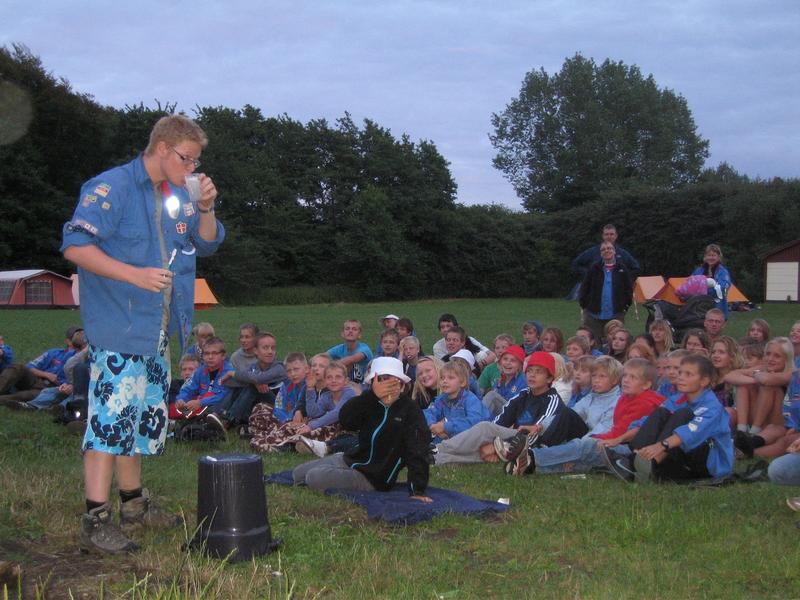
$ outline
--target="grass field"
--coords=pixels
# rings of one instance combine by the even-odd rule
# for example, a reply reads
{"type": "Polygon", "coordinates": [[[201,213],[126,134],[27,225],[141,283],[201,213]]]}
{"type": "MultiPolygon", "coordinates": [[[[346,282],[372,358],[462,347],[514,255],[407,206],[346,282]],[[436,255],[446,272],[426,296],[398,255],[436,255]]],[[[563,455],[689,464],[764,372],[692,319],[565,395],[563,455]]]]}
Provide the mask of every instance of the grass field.
{"type": "MultiPolygon", "coordinates": [[[[510,498],[512,509],[500,517],[485,519],[448,516],[414,527],[394,528],[367,521],[362,510],[339,499],[325,497],[303,489],[267,486],[272,534],[285,540],[281,552],[248,563],[228,565],[180,550],[187,532],[137,536],[147,549],[134,556],[113,559],[80,556],[76,548],[78,521],[83,508],[79,441],[44,415],[0,411],[0,560],[20,561],[24,572],[25,597],[236,598],[478,598],[661,598],[800,597],[800,532],[783,499],[800,491],[761,483],[700,490],[677,485],[631,486],[597,474],[577,481],[556,476],[508,477],[495,465],[442,467],[432,470],[431,484],[487,499],[510,498]]],[[[196,314],[196,321],[209,320],[233,350],[240,322],[253,321],[277,334],[280,355],[299,348],[311,354],[336,344],[343,319],[356,317],[365,324],[365,340],[373,346],[378,332],[377,318],[388,312],[411,316],[426,350],[437,339],[436,320],[441,312],[454,312],[472,335],[489,345],[496,333],[509,332],[518,336],[522,322],[533,317],[571,333],[578,323],[577,305],[560,300],[438,301],[406,303],[218,308],[196,314]]],[[[144,461],[144,481],[171,508],[184,510],[190,527],[195,525],[197,459],[207,453],[247,451],[246,443],[233,440],[220,445],[170,445],[164,457],[144,461]]],[[[21,361],[62,342],[63,330],[80,316],[70,311],[1,311],[0,330],[21,361]]],[[[792,306],[770,305],[757,313],[735,314],[727,327],[734,336],[741,336],[753,316],[765,317],[779,334],[785,333],[798,315],[792,306]]],[[[265,471],[274,472],[299,464],[304,457],[284,454],[264,455],[265,471]]],[[[627,323],[636,333],[642,330],[646,314],[641,309],[639,322],[631,310],[627,323]]]]}

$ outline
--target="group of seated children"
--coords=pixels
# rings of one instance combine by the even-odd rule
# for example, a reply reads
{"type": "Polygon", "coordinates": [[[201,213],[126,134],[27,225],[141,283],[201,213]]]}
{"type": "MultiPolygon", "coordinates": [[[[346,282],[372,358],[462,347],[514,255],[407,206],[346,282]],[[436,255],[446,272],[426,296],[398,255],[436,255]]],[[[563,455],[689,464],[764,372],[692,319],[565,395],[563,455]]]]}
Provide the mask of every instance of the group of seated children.
{"type": "MultiPolygon", "coordinates": [[[[744,457],[778,458],[769,468],[775,481],[800,483],[800,370],[800,320],[792,328],[789,337],[770,338],[769,324],[757,318],[742,341],[723,334],[724,321],[711,311],[706,318],[706,328],[687,331],[676,349],[670,324],[657,318],[644,334],[633,336],[619,320],[607,322],[604,341],[595,338],[591,330],[581,327],[567,340],[560,329],[529,320],[523,326],[520,346],[509,333],[497,335],[491,350],[466,333],[453,314],[442,314],[438,323],[442,338],[433,345],[433,355],[425,356],[411,320],[390,314],[378,320],[383,328],[374,351],[363,340],[360,321],[344,321],[341,343],[308,360],[304,354],[292,351],[280,362],[275,336],[249,323],[240,326],[239,347],[229,359],[224,344],[207,322],[194,327],[196,343],[180,361],[182,381],[174,387],[169,417],[176,420],[199,419],[222,433],[236,426],[259,451],[296,450],[324,458],[341,452],[354,459],[365,452],[362,425],[349,408],[351,399],[368,397],[382,405],[386,415],[396,400],[377,383],[372,365],[382,365],[381,377],[398,385],[398,394],[419,409],[426,432],[430,464],[501,462],[506,472],[513,475],[605,471],[626,480],[718,478],[732,473],[735,452],[744,457]]],[[[15,368],[4,364],[0,381],[15,368]]],[[[5,358],[12,352],[7,346],[0,346],[5,358]]]]}

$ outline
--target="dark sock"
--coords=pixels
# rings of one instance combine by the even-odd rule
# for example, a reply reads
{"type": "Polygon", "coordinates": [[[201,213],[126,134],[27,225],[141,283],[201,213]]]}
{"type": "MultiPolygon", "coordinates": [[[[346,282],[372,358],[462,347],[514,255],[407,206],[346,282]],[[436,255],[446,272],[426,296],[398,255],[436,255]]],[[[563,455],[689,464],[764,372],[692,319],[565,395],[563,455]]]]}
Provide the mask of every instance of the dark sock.
{"type": "Polygon", "coordinates": [[[104,505],[106,503],[102,502],[98,502],[87,499],[86,500],[86,505],[87,513],[94,509],[98,508],[104,505]]]}
{"type": "Polygon", "coordinates": [[[759,448],[765,445],[766,443],[765,439],[759,435],[752,435],[750,442],[752,448],[754,449],[759,448]]]}
{"type": "Polygon", "coordinates": [[[119,490],[120,499],[123,503],[142,496],[142,487],[132,490],[119,490]]]}

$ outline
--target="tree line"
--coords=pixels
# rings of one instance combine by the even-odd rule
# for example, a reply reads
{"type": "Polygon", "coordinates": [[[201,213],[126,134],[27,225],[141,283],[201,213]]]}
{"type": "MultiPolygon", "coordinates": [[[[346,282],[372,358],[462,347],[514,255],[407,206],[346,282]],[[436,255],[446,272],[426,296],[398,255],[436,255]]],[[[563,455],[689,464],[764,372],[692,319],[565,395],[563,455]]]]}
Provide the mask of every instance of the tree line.
{"type": "MultiPolygon", "coordinates": [[[[797,180],[749,180],[727,165],[702,172],[694,161],[684,176],[667,176],[660,157],[629,159],[644,166],[638,171],[610,162],[625,180],[623,185],[583,170],[583,178],[561,178],[550,193],[540,184],[530,187],[525,213],[490,204],[467,206],[455,202],[457,188],[446,159],[431,140],[414,141],[368,119],[356,124],[347,113],[332,123],[320,118],[303,124],[287,115],[267,116],[250,104],[242,108],[196,107],[192,115],[210,136],[201,170],[213,176],[220,192],[216,213],[227,229],[227,239],[216,255],[198,262],[198,270],[225,304],[261,303],[294,299],[278,292],[296,288],[324,291],[312,298],[321,301],[440,297],[556,297],[566,294],[574,280],[568,265],[577,252],[598,241],[600,228],[609,221],[618,225],[621,243],[641,261],[645,274],[685,275],[698,263],[703,246],[712,241],[721,244],[736,284],[755,300],[762,296],[763,275],[760,253],[797,237],[800,214],[800,185],[797,180]],[[646,162],[655,175],[644,177],[646,162]]],[[[67,275],[72,270],[58,252],[61,228],[74,209],[82,182],[103,170],[129,160],[145,147],[151,126],[161,116],[177,110],[172,104],[133,104],[120,108],[103,106],[47,71],[38,58],[22,46],[0,50],[0,269],[45,268],[67,275]]],[[[707,144],[696,138],[696,154],[706,152],[707,144]]]]}

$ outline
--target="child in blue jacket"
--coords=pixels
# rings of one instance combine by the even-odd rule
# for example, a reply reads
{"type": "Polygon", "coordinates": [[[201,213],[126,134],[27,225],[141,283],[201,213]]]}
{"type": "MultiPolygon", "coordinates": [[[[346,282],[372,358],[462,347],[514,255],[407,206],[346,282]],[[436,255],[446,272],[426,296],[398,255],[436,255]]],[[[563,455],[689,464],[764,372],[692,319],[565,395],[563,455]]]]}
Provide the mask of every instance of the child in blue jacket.
{"type": "Polygon", "coordinates": [[[444,364],[441,371],[441,385],[442,393],[424,410],[424,415],[434,440],[437,444],[443,440],[456,435],[468,429],[479,422],[491,420],[489,412],[483,405],[480,399],[468,389],[469,381],[469,371],[462,361],[455,360],[444,364]]]}
{"type": "Polygon", "coordinates": [[[709,359],[700,355],[689,355],[682,358],[679,370],[677,387],[681,394],[670,397],[646,419],[630,446],[636,453],[634,464],[636,479],[640,481],[659,480],[677,480],[725,477],[733,471],[734,457],[729,416],[710,388],[714,368],[709,359]]]}

